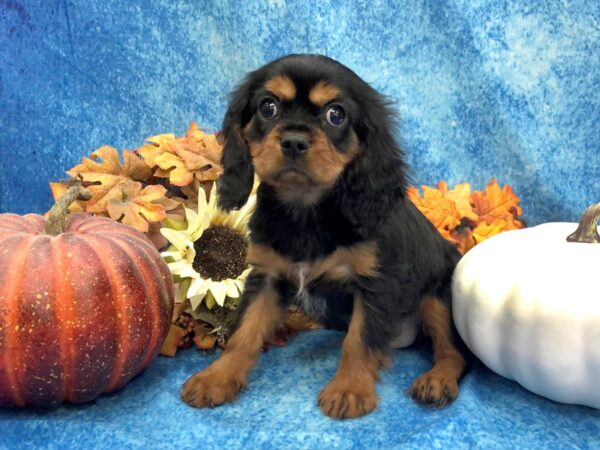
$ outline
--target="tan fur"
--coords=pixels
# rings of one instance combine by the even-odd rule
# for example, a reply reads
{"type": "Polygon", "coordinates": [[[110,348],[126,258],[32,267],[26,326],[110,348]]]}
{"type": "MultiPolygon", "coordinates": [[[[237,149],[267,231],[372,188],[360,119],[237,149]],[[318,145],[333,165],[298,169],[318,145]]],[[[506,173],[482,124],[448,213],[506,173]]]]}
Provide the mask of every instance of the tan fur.
{"type": "Polygon", "coordinates": [[[347,334],[344,340],[342,350],[342,356],[336,373],[331,381],[321,392],[318,399],[319,404],[325,414],[331,417],[339,419],[360,417],[374,410],[378,403],[378,399],[375,384],[379,376],[379,370],[384,364],[386,360],[382,355],[368,351],[365,346],[363,340],[364,315],[362,299],[356,296],[352,317],[347,334]]]}
{"type": "Polygon", "coordinates": [[[438,298],[428,297],[422,301],[419,312],[425,333],[431,337],[434,351],[434,364],[433,368],[418,378],[413,384],[411,391],[413,398],[423,403],[438,406],[444,406],[456,398],[458,394],[458,381],[466,365],[463,357],[454,346],[452,341],[451,320],[450,311],[438,298]]]}
{"type": "Polygon", "coordinates": [[[314,104],[321,107],[333,100],[341,94],[341,91],[337,87],[330,83],[324,81],[320,81],[316,83],[309,93],[309,100],[314,104]]]}
{"type": "Polygon", "coordinates": [[[293,262],[289,259],[283,256],[271,248],[271,247],[259,244],[250,243],[247,252],[247,262],[258,272],[267,274],[274,278],[279,277],[290,278],[293,271],[293,262]]]}
{"type": "Polygon", "coordinates": [[[275,292],[271,286],[260,293],[244,313],[240,326],[231,337],[223,354],[207,368],[193,375],[185,384],[182,391],[182,397],[184,401],[192,406],[198,407],[215,406],[233,400],[238,391],[246,385],[247,374],[256,362],[264,342],[282,321],[284,316],[284,311],[278,304],[275,292]]]}
{"type": "Polygon", "coordinates": [[[277,172],[281,169],[284,157],[281,151],[280,143],[281,139],[281,134],[279,126],[277,126],[259,142],[249,142],[250,150],[256,174],[263,180],[271,180],[277,172]]]}
{"type": "Polygon", "coordinates": [[[296,263],[278,253],[270,247],[259,244],[250,244],[248,249],[247,260],[256,270],[274,277],[280,276],[298,284],[298,264],[302,264],[305,273],[303,283],[307,284],[319,278],[325,278],[333,281],[344,282],[350,281],[360,277],[374,277],[378,275],[378,265],[377,248],[375,242],[362,242],[352,246],[339,248],[326,257],[320,258],[312,262],[302,262],[296,263]]]}
{"type": "MultiPolygon", "coordinates": [[[[304,171],[307,177],[300,176],[295,182],[277,177],[285,167],[287,162],[281,150],[281,144],[282,132],[280,126],[275,126],[260,142],[249,142],[250,151],[256,173],[262,180],[269,183],[275,188],[280,199],[285,203],[298,203],[306,205],[311,205],[317,202],[334,184],[347,165],[359,154],[358,139],[353,131],[351,135],[352,142],[347,151],[340,152],[331,144],[323,130],[318,129],[306,138],[311,142],[305,158],[295,161],[296,168],[304,171]]],[[[252,121],[245,128],[249,129],[252,125],[252,121]]]]}
{"type": "Polygon", "coordinates": [[[269,91],[273,94],[277,96],[281,100],[286,101],[290,101],[294,99],[296,95],[296,87],[292,80],[288,76],[278,75],[266,82],[265,89],[269,91]]]}
{"type": "Polygon", "coordinates": [[[377,256],[377,248],[375,242],[362,242],[352,246],[339,248],[326,257],[317,260],[311,265],[306,280],[306,284],[320,277],[323,277],[334,281],[345,282],[353,280],[359,277],[374,277],[378,275],[377,269],[379,262],[377,256]]]}
{"type": "Polygon", "coordinates": [[[336,150],[327,137],[324,131],[317,129],[313,134],[310,148],[306,155],[306,164],[315,182],[323,186],[328,187],[332,186],[348,164],[358,155],[358,145],[356,135],[352,134],[353,141],[349,151],[343,153],[336,150]]]}

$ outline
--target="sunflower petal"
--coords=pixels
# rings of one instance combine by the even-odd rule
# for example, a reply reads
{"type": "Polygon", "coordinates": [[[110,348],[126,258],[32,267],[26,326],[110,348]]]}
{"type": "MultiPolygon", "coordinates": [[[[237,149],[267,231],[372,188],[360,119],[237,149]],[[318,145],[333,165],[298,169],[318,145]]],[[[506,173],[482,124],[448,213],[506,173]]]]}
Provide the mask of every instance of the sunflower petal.
{"type": "Polygon", "coordinates": [[[161,228],[160,230],[161,234],[179,250],[181,251],[189,247],[193,248],[193,243],[188,233],[184,231],[177,231],[172,229],[166,228],[161,228]]]}
{"type": "Polygon", "coordinates": [[[182,274],[185,270],[187,268],[190,266],[189,262],[185,260],[180,260],[172,262],[171,262],[167,264],[172,274],[181,276],[185,277],[187,276],[182,274]]]}
{"type": "Polygon", "coordinates": [[[216,302],[220,306],[224,306],[227,290],[226,284],[221,282],[213,282],[210,286],[210,291],[214,297],[216,302]]]}
{"type": "Polygon", "coordinates": [[[234,279],[228,279],[223,281],[225,285],[226,289],[226,296],[232,298],[238,298],[240,294],[240,291],[237,286],[234,279]]]}
{"type": "Polygon", "coordinates": [[[187,294],[189,299],[193,297],[198,296],[204,297],[206,294],[210,286],[210,280],[205,280],[200,277],[196,277],[189,287],[187,294]]]}

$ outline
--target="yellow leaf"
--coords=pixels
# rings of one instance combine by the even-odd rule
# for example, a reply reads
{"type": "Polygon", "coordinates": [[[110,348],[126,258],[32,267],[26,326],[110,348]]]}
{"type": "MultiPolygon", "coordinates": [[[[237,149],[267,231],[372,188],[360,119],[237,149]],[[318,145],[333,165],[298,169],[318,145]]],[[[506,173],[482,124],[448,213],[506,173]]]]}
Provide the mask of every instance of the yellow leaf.
{"type": "MultiPolygon", "coordinates": [[[[61,196],[62,197],[69,187],[68,182],[50,182],[49,184],[54,200],[58,200],[61,196]]],[[[69,212],[74,213],[85,212],[85,202],[81,201],[74,201],[69,207],[69,212]]]]}
{"type": "Polygon", "coordinates": [[[452,190],[448,190],[447,182],[440,181],[437,186],[438,190],[440,190],[444,197],[454,202],[458,214],[461,218],[465,218],[472,221],[477,221],[478,217],[471,205],[471,188],[469,183],[457,184],[452,190]]]}
{"type": "Polygon", "coordinates": [[[407,191],[408,197],[417,207],[432,223],[439,230],[453,230],[460,222],[460,217],[453,201],[445,198],[442,192],[436,189],[425,186],[423,186],[423,197],[420,196],[417,189],[413,187],[409,187],[407,191]]]}
{"type": "Polygon", "coordinates": [[[147,139],[148,143],[139,148],[139,152],[147,163],[155,169],[154,174],[157,177],[169,178],[170,183],[177,186],[186,186],[194,180],[203,181],[214,181],[222,172],[220,161],[223,146],[218,142],[216,135],[203,133],[193,121],[184,136],[177,138],[171,134],[158,135],[147,139]]]}
{"type": "Polygon", "coordinates": [[[490,224],[483,222],[479,223],[473,231],[473,236],[477,244],[497,234],[498,234],[506,229],[506,222],[502,220],[496,220],[490,224]]]}
{"type": "Polygon", "coordinates": [[[458,251],[462,254],[464,254],[474,247],[476,243],[471,229],[467,227],[461,228],[451,231],[451,237],[452,241],[456,243],[458,251]]]}

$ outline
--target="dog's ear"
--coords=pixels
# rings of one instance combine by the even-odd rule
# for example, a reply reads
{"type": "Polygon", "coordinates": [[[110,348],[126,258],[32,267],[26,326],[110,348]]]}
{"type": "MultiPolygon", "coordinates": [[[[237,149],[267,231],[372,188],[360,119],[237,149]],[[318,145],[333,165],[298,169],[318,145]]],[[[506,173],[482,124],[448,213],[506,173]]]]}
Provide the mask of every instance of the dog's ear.
{"type": "Polygon", "coordinates": [[[225,143],[221,160],[224,170],[217,183],[219,198],[219,206],[226,211],[242,207],[246,202],[252,189],[254,176],[254,169],[248,145],[242,134],[242,129],[251,120],[250,102],[253,89],[253,84],[249,78],[232,93],[229,106],[224,119],[222,130],[225,143]]]}
{"type": "Polygon", "coordinates": [[[362,116],[355,119],[353,125],[362,149],[361,155],[346,168],[338,185],[341,210],[361,236],[370,237],[389,214],[396,203],[403,200],[407,188],[406,166],[403,160],[403,154],[393,135],[394,114],[388,102],[372,89],[368,88],[361,91],[359,104],[362,116]]]}

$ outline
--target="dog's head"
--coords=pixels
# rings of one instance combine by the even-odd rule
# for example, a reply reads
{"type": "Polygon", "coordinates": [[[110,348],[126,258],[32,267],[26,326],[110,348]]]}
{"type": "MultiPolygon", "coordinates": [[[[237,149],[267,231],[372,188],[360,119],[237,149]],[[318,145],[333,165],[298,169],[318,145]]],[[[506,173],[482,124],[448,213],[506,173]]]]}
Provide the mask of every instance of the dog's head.
{"type": "Polygon", "coordinates": [[[379,220],[387,211],[393,202],[404,195],[405,179],[401,153],[394,140],[391,128],[393,117],[385,99],[349,69],[327,57],[314,55],[291,55],[272,62],[249,75],[233,94],[223,125],[225,144],[222,160],[224,173],[219,182],[220,206],[227,210],[243,206],[252,188],[254,171],[262,182],[272,187],[282,202],[292,205],[312,205],[328,194],[338,195],[342,210],[358,228],[379,220]]]}

